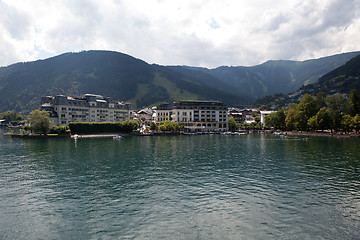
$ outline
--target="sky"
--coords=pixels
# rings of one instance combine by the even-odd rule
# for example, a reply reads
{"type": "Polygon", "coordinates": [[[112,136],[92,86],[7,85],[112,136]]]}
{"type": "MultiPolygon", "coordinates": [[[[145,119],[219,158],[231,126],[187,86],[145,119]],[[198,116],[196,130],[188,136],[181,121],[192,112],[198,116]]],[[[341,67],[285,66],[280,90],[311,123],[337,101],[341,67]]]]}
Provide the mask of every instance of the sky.
{"type": "Polygon", "coordinates": [[[184,0],[56,0],[0,0],[0,66],[6,66],[18,62],[24,62],[47,58],[67,52],[77,52],[85,50],[109,50],[125,53],[150,63],[165,65],[186,65],[213,68],[220,66],[253,66],[269,60],[303,60],[323,57],[341,53],[360,50],[360,0],[184,0]]]}

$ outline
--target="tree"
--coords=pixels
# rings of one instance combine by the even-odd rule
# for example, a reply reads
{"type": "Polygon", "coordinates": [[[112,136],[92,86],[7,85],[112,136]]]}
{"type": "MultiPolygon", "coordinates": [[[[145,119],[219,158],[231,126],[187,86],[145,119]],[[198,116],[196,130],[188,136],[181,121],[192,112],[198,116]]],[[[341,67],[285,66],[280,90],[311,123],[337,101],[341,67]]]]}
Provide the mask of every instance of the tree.
{"type": "Polygon", "coordinates": [[[349,115],[347,114],[343,116],[342,119],[341,124],[343,129],[346,133],[350,131],[352,128],[352,117],[349,115]]]}
{"type": "Polygon", "coordinates": [[[156,123],[152,122],[151,121],[149,129],[152,131],[156,131],[157,129],[156,123]]]}
{"type": "Polygon", "coordinates": [[[331,127],[331,118],[327,109],[325,108],[321,108],[315,116],[316,118],[317,129],[319,130],[323,130],[330,129],[331,127]]]}
{"type": "Polygon", "coordinates": [[[308,118],[308,123],[307,123],[309,128],[314,131],[318,129],[318,127],[316,115],[314,116],[309,119],[308,118]]]}
{"type": "Polygon", "coordinates": [[[139,125],[139,121],[133,120],[128,120],[130,119],[126,120],[121,124],[124,132],[128,132],[131,133],[139,128],[140,124],[139,125]]]}
{"type": "Polygon", "coordinates": [[[237,127],[237,124],[234,118],[232,117],[231,116],[228,120],[228,123],[229,131],[233,132],[236,131],[237,127]]]}
{"type": "Polygon", "coordinates": [[[160,131],[173,131],[173,127],[171,121],[169,120],[164,121],[160,122],[159,127],[160,131]]]}
{"type": "Polygon", "coordinates": [[[317,114],[309,119],[308,120],[308,127],[313,130],[322,130],[331,129],[332,124],[331,126],[332,121],[331,117],[329,113],[329,110],[325,108],[321,108],[317,113],[317,114]]]}
{"type": "Polygon", "coordinates": [[[65,125],[61,125],[57,126],[54,126],[50,128],[50,133],[58,134],[62,134],[62,135],[66,134],[70,134],[70,131],[69,126],[65,125]]]}
{"type": "Polygon", "coordinates": [[[296,129],[301,130],[305,130],[308,128],[307,125],[308,120],[317,113],[318,109],[317,103],[316,102],[314,98],[310,95],[309,94],[305,94],[298,105],[296,109],[295,119],[296,119],[295,125],[296,129]]]}
{"type": "Polygon", "coordinates": [[[295,129],[296,121],[296,110],[297,109],[291,108],[289,109],[288,109],[285,120],[285,124],[287,129],[289,130],[293,130],[295,129]]]}
{"type": "Polygon", "coordinates": [[[319,108],[322,108],[326,106],[325,102],[326,94],[323,92],[319,92],[316,97],[315,100],[319,108]]]}
{"type": "Polygon", "coordinates": [[[27,120],[32,130],[36,132],[40,132],[44,134],[48,134],[47,133],[50,128],[51,123],[49,119],[49,113],[45,111],[35,110],[28,115],[27,120]]]}
{"type": "Polygon", "coordinates": [[[327,111],[329,115],[331,120],[330,125],[331,131],[338,131],[341,127],[341,125],[342,117],[339,111],[330,109],[327,109],[327,111]]]}
{"type": "Polygon", "coordinates": [[[178,131],[180,128],[179,124],[176,122],[172,122],[169,120],[164,121],[160,122],[159,127],[160,131],[178,131]]]}
{"type": "Polygon", "coordinates": [[[24,120],[24,119],[23,115],[17,112],[13,112],[10,111],[3,113],[0,114],[0,119],[3,119],[7,122],[12,123],[18,123],[23,120],[24,120]]]}
{"type": "Polygon", "coordinates": [[[345,95],[339,94],[335,94],[337,95],[328,95],[325,99],[326,107],[332,110],[339,111],[337,112],[341,113],[345,112],[347,104],[347,102],[344,96],[345,95]]]}
{"type": "Polygon", "coordinates": [[[254,129],[260,129],[261,127],[260,123],[259,123],[255,121],[256,122],[251,122],[249,126],[249,128],[254,129]]]}
{"type": "Polygon", "coordinates": [[[136,121],[138,126],[141,126],[143,122],[141,119],[137,119],[132,121],[136,121]]]}
{"type": "Polygon", "coordinates": [[[357,91],[358,90],[352,89],[349,95],[348,102],[348,107],[347,111],[351,116],[355,116],[355,115],[360,113],[360,97],[357,91]]]}
{"type": "Polygon", "coordinates": [[[174,132],[175,131],[179,131],[180,129],[180,127],[178,123],[177,122],[173,122],[172,124],[174,132]]]}
{"type": "Polygon", "coordinates": [[[276,129],[281,129],[281,130],[285,129],[286,125],[285,120],[286,119],[285,110],[283,109],[281,109],[276,112],[273,112],[267,116],[266,115],[265,121],[265,125],[269,127],[273,127],[276,129]]]}
{"type": "Polygon", "coordinates": [[[240,128],[247,129],[249,128],[249,124],[245,122],[242,123],[238,125],[240,125],[240,128]]]}
{"type": "Polygon", "coordinates": [[[355,129],[355,130],[358,134],[360,130],[360,116],[358,113],[354,118],[353,116],[352,123],[352,128],[355,129]]]}

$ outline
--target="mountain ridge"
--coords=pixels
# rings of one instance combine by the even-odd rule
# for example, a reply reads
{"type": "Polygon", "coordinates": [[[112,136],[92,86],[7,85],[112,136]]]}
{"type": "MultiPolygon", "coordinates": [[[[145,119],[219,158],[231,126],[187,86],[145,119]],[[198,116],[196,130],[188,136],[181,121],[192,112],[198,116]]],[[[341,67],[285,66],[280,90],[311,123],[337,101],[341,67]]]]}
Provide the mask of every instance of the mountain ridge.
{"type": "Polygon", "coordinates": [[[39,107],[41,96],[62,94],[72,96],[79,96],[86,93],[96,93],[122,101],[131,101],[137,109],[163,102],[185,99],[194,100],[215,100],[222,101],[228,105],[244,104],[249,105],[264,94],[278,90],[282,92],[291,92],[297,85],[302,85],[311,78],[316,78],[320,74],[324,75],[328,69],[332,70],[338,65],[360,52],[354,52],[325,57],[326,61],[317,59],[300,62],[288,60],[271,60],[259,65],[247,67],[240,66],[234,67],[221,66],[213,69],[183,66],[165,66],[154,64],[149,64],[142,60],[123,53],[112,51],[102,51],[92,50],[75,53],[66,53],[56,56],[31,62],[15,63],[5,67],[0,67],[0,112],[11,110],[25,113],[39,107]],[[310,73],[306,74],[306,69],[310,69],[310,73]]]}
{"type": "Polygon", "coordinates": [[[317,82],[304,86],[300,88],[295,92],[286,95],[284,94],[279,94],[262,98],[257,100],[256,106],[265,105],[269,108],[271,107],[277,109],[290,103],[298,103],[304,94],[309,94],[315,97],[319,92],[323,92],[328,95],[339,94],[349,94],[352,89],[354,89],[360,92],[360,54],[350,60],[346,63],[321,77],[317,82]]]}
{"type": "Polygon", "coordinates": [[[67,53],[48,59],[25,63],[19,63],[0,69],[0,112],[11,110],[22,112],[28,112],[39,106],[41,97],[47,95],[54,95],[61,94],[73,96],[78,96],[89,92],[111,97],[117,100],[126,101],[132,100],[133,104],[139,107],[147,106],[158,102],[176,100],[189,96],[194,99],[209,99],[216,98],[229,104],[235,102],[242,102],[247,101],[239,96],[235,96],[197,83],[196,80],[175,72],[168,68],[150,64],[125,54],[109,51],[86,51],[78,53],[67,53]],[[176,98],[171,94],[176,92],[176,98]],[[144,91],[140,95],[138,90],[144,91]],[[134,99],[138,94],[140,98],[134,99]],[[167,87],[162,86],[167,82],[167,87]]]}
{"type": "Polygon", "coordinates": [[[352,52],[333,55],[320,58],[301,61],[287,60],[269,60],[261,64],[253,66],[222,66],[212,69],[192,67],[186,67],[207,73],[221,80],[225,83],[232,86],[234,91],[245,92],[248,94],[255,96],[254,102],[258,98],[279,93],[289,93],[295,91],[304,85],[316,82],[320,77],[334,69],[344,64],[352,58],[360,54],[358,50],[357,52],[352,52]]]}

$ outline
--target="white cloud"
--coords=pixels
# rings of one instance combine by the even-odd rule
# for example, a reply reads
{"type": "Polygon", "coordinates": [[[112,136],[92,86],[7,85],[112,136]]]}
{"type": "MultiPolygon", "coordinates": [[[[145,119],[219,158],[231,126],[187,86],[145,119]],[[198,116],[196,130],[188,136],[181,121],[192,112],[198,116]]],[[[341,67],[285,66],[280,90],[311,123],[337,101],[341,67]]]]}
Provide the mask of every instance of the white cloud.
{"type": "Polygon", "coordinates": [[[260,0],[222,0],[107,0],[101,1],[91,0],[63,1],[21,0],[3,0],[0,4],[0,65],[6,65],[19,61],[26,61],[53,56],[64,52],[96,49],[120,51],[149,62],[167,65],[180,64],[213,67],[224,65],[255,65],[270,59],[290,59],[301,60],[325,56],[343,52],[360,50],[360,7],[360,0],[343,1],[339,0],[276,0],[272,1],[260,0]]]}

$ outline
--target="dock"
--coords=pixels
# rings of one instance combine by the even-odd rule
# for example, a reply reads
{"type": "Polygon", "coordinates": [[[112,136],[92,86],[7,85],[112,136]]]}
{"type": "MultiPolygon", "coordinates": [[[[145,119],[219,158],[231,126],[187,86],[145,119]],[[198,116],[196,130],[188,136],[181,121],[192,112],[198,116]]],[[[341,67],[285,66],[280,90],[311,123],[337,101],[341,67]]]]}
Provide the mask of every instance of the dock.
{"type": "Polygon", "coordinates": [[[71,135],[71,138],[112,138],[120,136],[122,136],[125,134],[115,134],[111,133],[107,134],[101,133],[103,134],[79,134],[71,135]]]}

